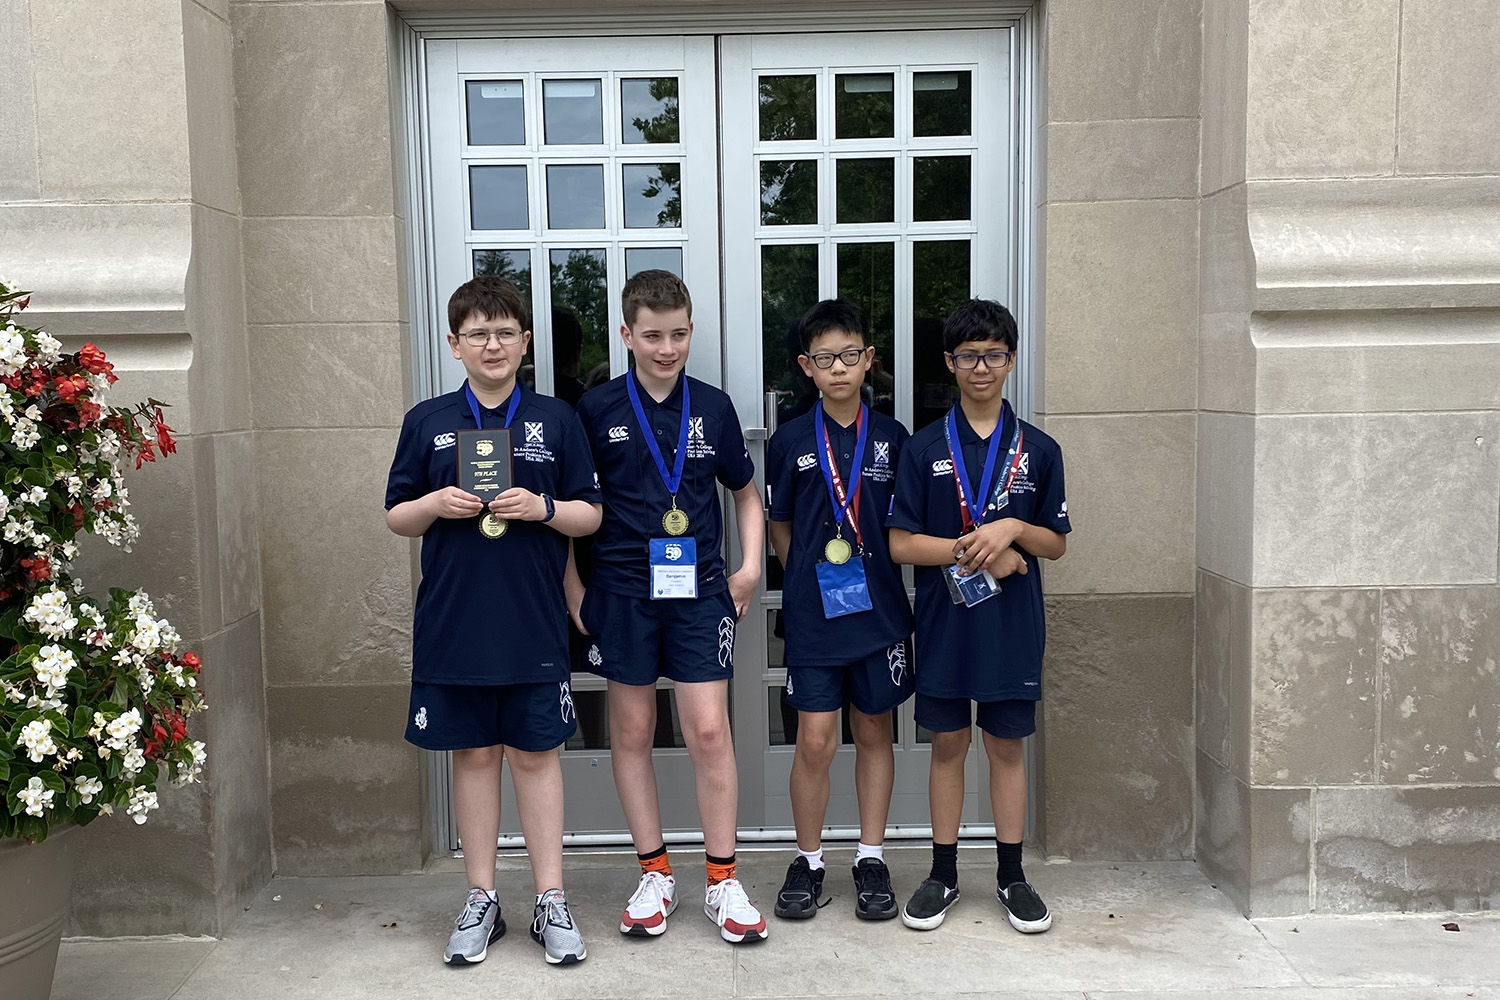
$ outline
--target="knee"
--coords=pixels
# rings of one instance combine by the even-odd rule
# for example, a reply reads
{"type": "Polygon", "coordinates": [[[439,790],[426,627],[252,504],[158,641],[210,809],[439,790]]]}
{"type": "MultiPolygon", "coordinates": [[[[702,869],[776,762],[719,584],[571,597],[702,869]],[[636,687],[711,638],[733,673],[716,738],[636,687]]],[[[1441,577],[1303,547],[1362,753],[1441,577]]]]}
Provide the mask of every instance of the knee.
{"type": "Polygon", "coordinates": [[[556,750],[539,752],[523,751],[508,747],[504,753],[514,775],[524,778],[534,777],[558,766],[558,754],[556,750]]]}
{"type": "Polygon", "coordinates": [[[649,753],[653,747],[655,732],[655,720],[647,713],[622,713],[611,717],[611,747],[613,751],[622,751],[628,753],[649,753]]]}
{"type": "Polygon", "coordinates": [[[499,767],[503,751],[501,746],[485,747],[453,750],[453,765],[455,770],[480,771],[499,767]]]}
{"type": "Polygon", "coordinates": [[[890,714],[868,715],[858,711],[851,711],[851,730],[856,746],[862,750],[878,750],[892,745],[890,714]]]}
{"type": "Polygon", "coordinates": [[[1000,738],[992,737],[987,734],[985,738],[985,749],[992,766],[1010,768],[1022,766],[1024,760],[1023,743],[1021,739],[1000,738]]]}
{"type": "Polygon", "coordinates": [[[962,760],[966,757],[970,742],[970,731],[966,729],[950,732],[934,733],[931,746],[933,761],[948,764],[962,760]]]}
{"type": "Polygon", "coordinates": [[[690,748],[696,748],[697,752],[706,755],[718,755],[731,751],[730,729],[727,717],[716,717],[694,720],[690,723],[685,722],[686,730],[683,735],[690,748]]]}
{"type": "Polygon", "coordinates": [[[838,735],[834,726],[809,725],[805,720],[799,726],[796,747],[796,756],[812,767],[826,770],[831,764],[838,747],[838,735]]]}

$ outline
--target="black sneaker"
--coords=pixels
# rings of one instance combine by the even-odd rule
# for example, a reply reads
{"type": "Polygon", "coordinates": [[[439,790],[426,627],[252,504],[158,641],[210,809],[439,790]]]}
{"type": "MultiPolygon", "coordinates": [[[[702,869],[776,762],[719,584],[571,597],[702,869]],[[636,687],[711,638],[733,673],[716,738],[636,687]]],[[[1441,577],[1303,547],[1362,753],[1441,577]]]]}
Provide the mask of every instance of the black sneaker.
{"type": "Polygon", "coordinates": [[[889,870],[882,860],[875,858],[864,858],[853,866],[853,877],[856,889],[856,916],[861,919],[872,920],[887,920],[895,917],[899,909],[892,887],[889,870]]]}
{"type": "Polygon", "coordinates": [[[1049,909],[1031,884],[1025,881],[1013,883],[1007,887],[999,887],[996,892],[1000,902],[1007,911],[1011,925],[1017,930],[1023,933],[1033,934],[1047,931],[1053,922],[1049,909]]]}
{"type": "Polygon", "coordinates": [[[959,899],[959,891],[957,887],[950,889],[937,880],[929,878],[923,881],[901,912],[902,921],[907,927],[918,930],[929,930],[937,928],[943,921],[947,910],[959,899]]]}
{"type": "Polygon", "coordinates": [[[816,915],[825,873],[824,869],[812,870],[805,858],[799,855],[790,865],[783,885],[777,895],[774,910],[775,916],[792,919],[807,919],[816,915]]]}

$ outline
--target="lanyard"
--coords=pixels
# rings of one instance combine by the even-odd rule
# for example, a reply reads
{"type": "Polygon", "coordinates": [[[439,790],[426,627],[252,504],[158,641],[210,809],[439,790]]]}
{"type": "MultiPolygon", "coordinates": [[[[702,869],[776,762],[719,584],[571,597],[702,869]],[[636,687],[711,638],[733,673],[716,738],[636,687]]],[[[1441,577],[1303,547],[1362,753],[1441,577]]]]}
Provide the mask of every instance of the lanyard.
{"type": "MultiPolygon", "coordinates": [[[[521,383],[517,379],[510,397],[505,417],[504,429],[509,429],[518,409],[522,393],[521,383]]],[[[484,429],[479,402],[469,385],[466,381],[464,389],[466,400],[473,415],[477,429],[484,429]]]]}
{"type": "Polygon", "coordinates": [[[834,518],[840,536],[845,516],[854,532],[856,544],[862,544],[857,512],[858,500],[862,485],[862,468],[868,432],[867,408],[862,402],[856,419],[857,437],[850,473],[853,486],[852,492],[847,491],[838,470],[824,419],[824,404],[820,400],[814,411],[815,430],[823,445],[818,452],[819,463],[834,509],[834,518]]]}
{"type": "Polygon", "coordinates": [[[1009,408],[1008,402],[1002,401],[1002,411],[995,430],[991,436],[979,485],[972,495],[977,502],[990,498],[989,506],[975,518],[970,498],[971,482],[964,462],[957,424],[958,403],[950,411],[944,428],[957,489],[964,533],[971,531],[984,521],[984,515],[1004,504],[999,503],[1001,496],[1007,496],[1018,472],[1022,445],[1020,421],[1011,414],[1014,429],[1005,462],[1006,472],[1002,482],[991,492],[1001,435],[1009,408]]]}
{"type": "Polygon", "coordinates": [[[663,482],[675,505],[675,498],[679,490],[685,467],[690,421],[690,393],[686,374],[682,373],[682,412],[679,435],[673,469],[669,474],[663,457],[641,403],[634,372],[626,374],[626,382],[629,398],[642,434],[645,438],[648,448],[663,482]]]}

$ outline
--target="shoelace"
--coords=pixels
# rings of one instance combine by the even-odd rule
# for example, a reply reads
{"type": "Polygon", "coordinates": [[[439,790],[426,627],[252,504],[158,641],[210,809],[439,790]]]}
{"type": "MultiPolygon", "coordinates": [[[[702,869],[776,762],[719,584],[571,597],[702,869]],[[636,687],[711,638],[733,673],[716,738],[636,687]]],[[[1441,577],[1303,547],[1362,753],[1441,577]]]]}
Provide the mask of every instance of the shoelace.
{"type": "Polygon", "coordinates": [[[470,893],[466,901],[465,908],[456,921],[456,925],[461,929],[468,929],[480,924],[489,905],[493,905],[486,894],[481,890],[477,890],[470,893]]]}
{"type": "Polygon", "coordinates": [[[652,900],[658,908],[665,909],[665,879],[648,874],[643,876],[641,882],[629,901],[628,908],[635,908],[638,903],[642,903],[652,900]]]}
{"type": "Polygon", "coordinates": [[[747,894],[738,879],[727,879],[710,888],[719,890],[719,897],[716,907],[721,915],[732,912],[738,909],[750,909],[750,904],[747,894]]]}
{"type": "Polygon", "coordinates": [[[570,929],[574,927],[570,912],[567,906],[565,897],[560,895],[542,899],[541,908],[535,919],[535,929],[540,932],[543,926],[548,924],[565,929],[570,929]]]}
{"type": "Polygon", "coordinates": [[[812,897],[814,890],[814,879],[810,866],[793,864],[790,868],[782,892],[793,891],[801,891],[812,897]]]}
{"type": "Polygon", "coordinates": [[[864,871],[862,893],[873,896],[878,895],[894,896],[888,868],[883,865],[866,865],[862,870],[864,871]]]}

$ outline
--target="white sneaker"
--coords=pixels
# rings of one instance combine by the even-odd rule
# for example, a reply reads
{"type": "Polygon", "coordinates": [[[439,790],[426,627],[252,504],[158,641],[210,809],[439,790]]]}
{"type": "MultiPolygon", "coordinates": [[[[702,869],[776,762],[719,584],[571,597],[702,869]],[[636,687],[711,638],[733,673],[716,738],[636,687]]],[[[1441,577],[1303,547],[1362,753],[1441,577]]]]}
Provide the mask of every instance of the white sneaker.
{"type": "Polygon", "coordinates": [[[676,909],[675,880],[672,876],[653,871],[643,873],[637,888],[630,898],[625,909],[620,926],[620,933],[635,936],[659,936],[666,930],[666,918],[676,909]]]}
{"type": "Polygon", "coordinates": [[[765,940],[768,935],[767,925],[763,916],[749,900],[740,882],[731,878],[706,887],[704,908],[706,915],[718,925],[722,939],[731,943],[747,943],[765,940]]]}

